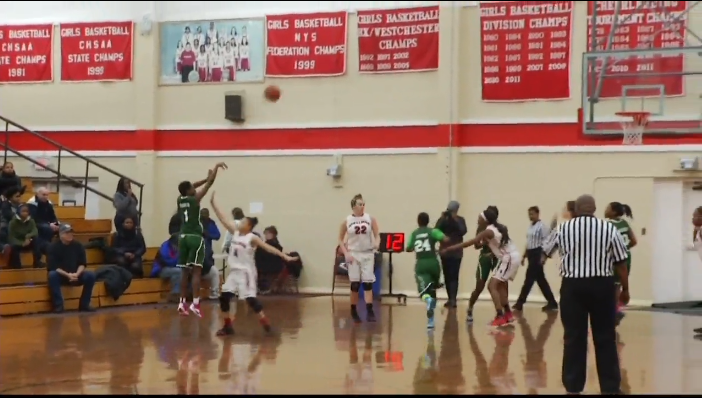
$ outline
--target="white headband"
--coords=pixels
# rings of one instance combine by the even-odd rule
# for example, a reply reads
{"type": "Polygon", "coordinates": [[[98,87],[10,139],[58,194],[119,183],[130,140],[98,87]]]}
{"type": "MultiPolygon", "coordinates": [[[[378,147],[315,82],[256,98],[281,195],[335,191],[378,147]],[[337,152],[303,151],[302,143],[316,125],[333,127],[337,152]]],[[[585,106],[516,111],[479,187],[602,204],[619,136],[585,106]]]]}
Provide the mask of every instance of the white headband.
{"type": "Polygon", "coordinates": [[[478,215],[485,221],[487,221],[487,219],[484,212],[482,212],[478,215]]]}

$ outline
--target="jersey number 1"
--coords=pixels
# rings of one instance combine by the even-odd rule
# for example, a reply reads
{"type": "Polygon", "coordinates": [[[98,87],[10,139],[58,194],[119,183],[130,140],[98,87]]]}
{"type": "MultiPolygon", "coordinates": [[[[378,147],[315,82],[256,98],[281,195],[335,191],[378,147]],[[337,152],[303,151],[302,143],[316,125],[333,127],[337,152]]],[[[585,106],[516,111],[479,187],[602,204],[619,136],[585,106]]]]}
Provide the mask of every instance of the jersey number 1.
{"type": "Polygon", "coordinates": [[[356,235],[361,234],[366,234],[367,229],[368,228],[364,225],[360,226],[356,226],[354,227],[354,231],[356,235]]]}
{"type": "Polygon", "coordinates": [[[185,223],[189,222],[188,221],[188,211],[185,211],[183,214],[183,218],[185,223]]]}

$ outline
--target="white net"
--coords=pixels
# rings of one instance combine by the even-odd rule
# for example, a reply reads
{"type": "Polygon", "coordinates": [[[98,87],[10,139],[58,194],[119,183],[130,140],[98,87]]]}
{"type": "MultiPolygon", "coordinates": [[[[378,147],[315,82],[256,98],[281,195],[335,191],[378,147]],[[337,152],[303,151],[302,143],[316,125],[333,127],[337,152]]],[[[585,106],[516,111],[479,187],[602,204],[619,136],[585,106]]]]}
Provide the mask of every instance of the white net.
{"type": "Polygon", "coordinates": [[[648,120],[648,114],[638,114],[634,115],[626,115],[627,117],[631,117],[634,119],[621,122],[623,133],[623,145],[642,145],[643,137],[643,132],[645,131],[648,120]]]}

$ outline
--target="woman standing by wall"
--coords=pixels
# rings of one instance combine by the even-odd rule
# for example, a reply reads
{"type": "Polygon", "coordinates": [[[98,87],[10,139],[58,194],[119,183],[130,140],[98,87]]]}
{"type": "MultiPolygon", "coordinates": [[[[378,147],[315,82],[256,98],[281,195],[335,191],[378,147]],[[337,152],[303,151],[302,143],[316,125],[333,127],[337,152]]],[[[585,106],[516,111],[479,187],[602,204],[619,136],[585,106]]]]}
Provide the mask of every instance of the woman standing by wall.
{"type": "Polygon", "coordinates": [[[125,177],[119,179],[115,193],[113,197],[113,205],[116,210],[114,221],[115,227],[117,231],[120,231],[126,218],[131,218],[136,226],[140,225],[139,221],[138,200],[132,191],[131,182],[125,177]]]}

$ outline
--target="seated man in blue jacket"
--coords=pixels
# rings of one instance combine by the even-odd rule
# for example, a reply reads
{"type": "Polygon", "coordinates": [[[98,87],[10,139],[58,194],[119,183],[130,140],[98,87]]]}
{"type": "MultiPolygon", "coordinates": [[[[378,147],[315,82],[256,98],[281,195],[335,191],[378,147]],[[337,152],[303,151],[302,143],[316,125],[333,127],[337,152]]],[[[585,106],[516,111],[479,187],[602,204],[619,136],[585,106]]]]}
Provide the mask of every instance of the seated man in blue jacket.
{"type": "Polygon", "coordinates": [[[178,302],[180,295],[180,286],[182,275],[182,269],[177,267],[178,257],[178,235],[172,235],[169,239],[162,243],[155,259],[150,277],[154,278],[159,277],[164,280],[169,281],[171,288],[169,296],[169,301],[178,302]]]}
{"type": "Polygon", "coordinates": [[[38,231],[38,238],[44,243],[49,243],[58,232],[59,224],[55,211],[54,206],[49,199],[49,191],[46,187],[41,187],[36,190],[36,195],[26,203],[29,207],[32,219],[36,222],[38,231]]]}
{"type": "Polygon", "coordinates": [[[59,229],[59,240],[50,244],[47,251],[48,272],[48,282],[54,311],[58,313],[63,312],[64,308],[61,286],[66,285],[83,286],[79,304],[79,311],[92,311],[90,304],[92,293],[96,278],[94,273],[86,269],[87,263],[86,251],[82,244],[74,240],[72,227],[68,224],[62,224],[59,229]]]}
{"type": "Polygon", "coordinates": [[[136,224],[131,217],[125,217],[121,228],[113,234],[111,248],[112,261],[119,266],[125,268],[131,272],[133,277],[138,278],[143,278],[143,264],[142,259],[146,251],[146,247],[144,238],[136,227],[136,224]]]}

